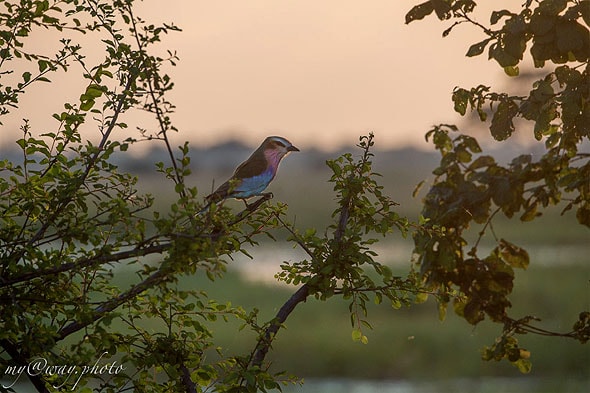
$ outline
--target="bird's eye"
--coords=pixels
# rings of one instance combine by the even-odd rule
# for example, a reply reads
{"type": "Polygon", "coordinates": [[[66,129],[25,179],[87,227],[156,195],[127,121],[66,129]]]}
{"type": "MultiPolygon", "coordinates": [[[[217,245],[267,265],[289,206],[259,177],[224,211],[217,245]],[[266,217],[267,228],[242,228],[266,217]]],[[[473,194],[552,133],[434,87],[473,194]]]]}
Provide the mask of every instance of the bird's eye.
{"type": "Polygon", "coordinates": [[[286,147],[285,144],[280,141],[276,140],[274,141],[275,143],[276,144],[282,147],[286,147]]]}

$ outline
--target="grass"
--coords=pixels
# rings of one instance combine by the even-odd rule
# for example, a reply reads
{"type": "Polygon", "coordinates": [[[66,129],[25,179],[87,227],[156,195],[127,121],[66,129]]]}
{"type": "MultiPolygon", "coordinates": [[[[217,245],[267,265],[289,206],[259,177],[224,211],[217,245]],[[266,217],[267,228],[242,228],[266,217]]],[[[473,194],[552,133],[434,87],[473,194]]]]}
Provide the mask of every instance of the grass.
{"type": "MultiPolygon", "coordinates": [[[[438,320],[436,306],[432,301],[407,309],[395,310],[386,305],[370,306],[369,319],[375,329],[364,331],[369,337],[369,344],[363,345],[352,341],[348,307],[348,303],[336,298],[323,302],[311,298],[298,307],[288,320],[285,329],[280,331],[273,350],[269,357],[275,370],[288,370],[296,375],[305,377],[390,378],[400,379],[475,378],[486,376],[519,376],[519,372],[507,362],[482,362],[478,351],[485,345],[491,345],[502,327],[485,322],[474,328],[450,312],[444,323],[438,320]]],[[[568,332],[581,309],[589,309],[590,293],[588,282],[590,273],[587,268],[578,266],[536,267],[519,277],[513,298],[513,315],[534,314],[543,319],[542,327],[568,332]]],[[[571,340],[524,335],[519,341],[532,352],[533,377],[556,377],[589,378],[590,352],[587,347],[571,340]]],[[[220,280],[211,283],[205,279],[185,279],[181,285],[206,290],[212,298],[241,305],[247,309],[260,308],[262,320],[270,319],[295,289],[243,281],[234,270],[220,280]]],[[[230,353],[248,353],[255,343],[254,337],[237,332],[237,324],[220,322],[211,325],[219,344],[230,353]]]]}

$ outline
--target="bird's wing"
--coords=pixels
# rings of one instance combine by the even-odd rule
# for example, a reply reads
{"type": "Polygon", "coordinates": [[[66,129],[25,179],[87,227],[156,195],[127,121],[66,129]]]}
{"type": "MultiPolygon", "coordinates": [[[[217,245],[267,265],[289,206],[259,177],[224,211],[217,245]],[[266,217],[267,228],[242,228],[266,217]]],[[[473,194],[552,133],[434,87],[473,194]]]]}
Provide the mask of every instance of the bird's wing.
{"type": "Polygon", "coordinates": [[[250,178],[261,174],[268,168],[268,164],[264,154],[253,154],[250,158],[238,166],[233,175],[232,178],[237,179],[241,179],[250,178]]]}
{"type": "Polygon", "coordinates": [[[262,174],[267,168],[267,162],[263,154],[253,154],[250,158],[238,166],[231,178],[220,186],[211,194],[206,197],[209,202],[215,203],[227,197],[233,190],[233,188],[239,188],[241,179],[250,178],[262,174]]]}

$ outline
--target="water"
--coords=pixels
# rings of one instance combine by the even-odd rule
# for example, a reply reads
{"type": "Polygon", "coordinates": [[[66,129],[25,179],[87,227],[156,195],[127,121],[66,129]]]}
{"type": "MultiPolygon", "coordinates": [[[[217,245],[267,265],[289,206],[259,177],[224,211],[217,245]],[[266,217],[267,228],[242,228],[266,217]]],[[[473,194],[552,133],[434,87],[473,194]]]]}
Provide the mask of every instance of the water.
{"type": "MultiPolygon", "coordinates": [[[[294,248],[290,245],[275,243],[269,243],[261,247],[256,247],[248,250],[252,259],[242,254],[236,254],[232,256],[233,261],[229,264],[231,269],[235,269],[241,273],[242,277],[249,281],[260,282],[271,285],[281,284],[274,277],[280,270],[280,264],[284,261],[293,262],[310,258],[301,248],[294,248]]],[[[590,244],[580,244],[556,245],[542,245],[536,244],[532,246],[522,245],[529,253],[532,265],[543,267],[552,266],[587,265],[588,261],[587,257],[590,253],[590,244]]],[[[413,246],[412,241],[384,241],[373,246],[373,251],[377,252],[376,260],[389,266],[410,269],[413,246]]],[[[480,256],[488,255],[492,247],[481,246],[480,256]]]]}
{"type": "Polygon", "coordinates": [[[282,391],[285,393],[454,393],[458,392],[481,393],[580,393],[586,393],[590,391],[590,380],[565,379],[561,380],[548,380],[528,378],[484,378],[480,379],[459,379],[424,381],[366,381],[337,379],[331,380],[306,380],[302,386],[289,386],[282,391]]]}

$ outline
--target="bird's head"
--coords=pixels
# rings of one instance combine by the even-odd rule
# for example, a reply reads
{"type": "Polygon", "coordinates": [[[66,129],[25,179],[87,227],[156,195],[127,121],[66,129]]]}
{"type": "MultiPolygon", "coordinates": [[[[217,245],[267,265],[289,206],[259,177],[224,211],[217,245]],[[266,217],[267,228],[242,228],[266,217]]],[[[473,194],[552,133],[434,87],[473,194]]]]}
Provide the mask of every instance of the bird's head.
{"type": "Polygon", "coordinates": [[[293,145],[286,139],[282,137],[278,136],[268,136],[264,141],[261,146],[262,150],[263,150],[265,155],[271,162],[274,161],[278,164],[281,159],[289,153],[293,151],[301,151],[293,145]]]}

